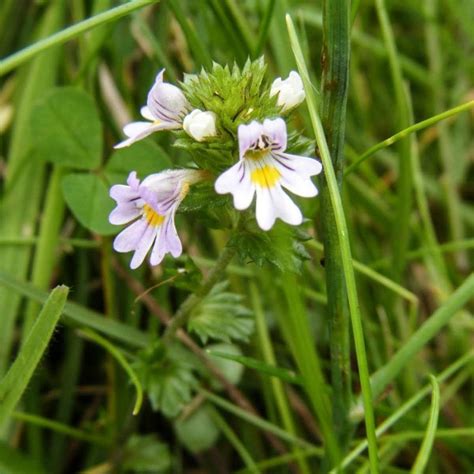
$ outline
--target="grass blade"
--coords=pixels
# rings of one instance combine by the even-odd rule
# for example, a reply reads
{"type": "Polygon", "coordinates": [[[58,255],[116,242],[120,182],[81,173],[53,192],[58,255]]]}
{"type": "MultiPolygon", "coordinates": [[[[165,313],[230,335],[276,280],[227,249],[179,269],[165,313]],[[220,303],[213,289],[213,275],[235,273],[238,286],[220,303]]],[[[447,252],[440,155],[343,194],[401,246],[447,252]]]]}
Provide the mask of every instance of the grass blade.
{"type": "MultiPolygon", "coordinates": [[[[134,328],[119,322],[106,318],[99,313],[85,308],[75,303],[69,302],[64,306],[63,318],[66,323],[75,326],[81,326],[88,327],[104,334],[121,342],[139,348],[144,347],[150,342],[151,338],[146,334],[134,328]]],[[[47,300],[47,293],[36,288],[28,283],[20,282],[0,271],[0,285],[3,285],[35,301],[42,303],[47,300]]]]}
{"type": "Polygon", "coordinates": [[[440,405],[440,388],[437,379],[432,375],[430,375],[430,379],[432,386],[432,400],[429,420],[425,436],[421,447],[411,471],[412,474],[422,474],[425,470],[433,445],[436,434],[440,405]]]}
{"type": "Polygon", "coordinates": [[[288,15],[287,22],[291,45],[293,50],[300,74],[302,78],[307,98],[307,103],[314,131],[319,148],[324,169],[336,222],[346,287],[348,298],[361,386],[364,403],[365,421],[369,447],[369,454],[372,472],[375,473],[379,472],[378,466],[377,447],[375,432],[375,424],[372,403],[372,390],[370,384],[368,366],[360,312],[348,233],[341,197],[339,193],[337,182],[325,136],[317,110],[317,104],[293,23],[288,15]]]}
{"type": "Polygon", "coordinates": [[[61,45],[94,28],[116,20],[138,9],[150,4],[155,3],[160,0],[134,0],[127,3],[106,11],[61,31],[35,43],[8,57],[0,62],[0,76],[4,75],[30,59],[39,53],[57,45],[61,45]]]}
{"type": "Polygon", "coordinates": [[[457,289],[419,328],[404,345],[398,351],[385,366],[372,375],[372,388],[374,396],[378,396],[387,386],[414,357],[440,330],[456,313],[460,309],[471,299],[474,292],[474,272],[457,289]]]}
{"type": "Polygon", "coordinates": [[[89,329],[86,329],[79,332],[84,337],[100,345],[115,358],[115,359],[122,367],[128,375],[136,390],[136,401],[133,410],[133,415],[137,415],[139,413],[143,400],[143,391],[142,386],[137,376],[132,368],[120,351],[112,344],[104,338],[89,329]]]}
{"type": "Polygon", "coordinates": [[[206,351],[210,355],[237,362],[248,368],[256,370],[262,374],[277,378],[285,382],[296,384],[301,384],[302,382],[301,377],[297,376],[293,371],[275,366],[253,358],[249,357],[225,353],[220,351],[210,350],[206,351]]]}
{"type": "Polygon", "coordinates": [[[31,330],[15,361],[5,376],[0,383],[0,424],[2,424],[11,414],[27,386],[52,336],[54,330],[65,305],[69,289],[64,286],[59,286],[52,291],[31,330]]]}

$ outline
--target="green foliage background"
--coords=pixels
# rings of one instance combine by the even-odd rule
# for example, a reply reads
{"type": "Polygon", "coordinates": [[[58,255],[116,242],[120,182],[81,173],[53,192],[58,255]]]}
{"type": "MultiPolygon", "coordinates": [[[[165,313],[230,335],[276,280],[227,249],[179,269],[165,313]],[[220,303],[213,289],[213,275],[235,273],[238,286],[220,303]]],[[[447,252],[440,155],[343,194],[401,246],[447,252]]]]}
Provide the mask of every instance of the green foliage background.
{"type": "Polygon", "coordinates": [[[328,472],[338,460],[346,472],[470,472],[474,469],[473,352],[473,150],[474,7],[468,2],[449,0],[352,2],[299,0],[137,0],[5,1],[0,4],[0,134],[0,473],[217,472],[328,472]],[[247,212],[242,233],[230,232],[236,217],[227,196],[216,196],[208,184],[199,185],[181,206],[178,223],[186,254],[175,261],[168,257],[159,268],[128,270],[129,255],[113,254],[111,242],[118,229],[107,222],[114,202],[107,196],[110,185],[124,182],[131,169],[141,177],[167,168],[188,166],[193,160],[218,173],[235,161],[235,135],[238,124],[277,113],[274,99],[254,92],[298,67],[308,69],[313,95],[289,119],[292,152],[326,157],[312,111],[320,110],[344,208],[347,236],[324,230],[334,205],[327,190],[320,199],[297,200],[308,220],[297,230],[279,222],[271,232],[261,233],[247,212]],[[226,140],[211,142],[203,154],[183,132],[157,134],[124,150],[112,150],[122,138],[121,126],[137,117],[157,71],[165,66],[167,79],[193,95],[193,107],[214,101],[221,117],[238,117],[217,122],[226,140]],[[226,246],[238,252],[217,285],[193,308],[189,319],[170,340],[161,336],[186,296],[197,293],[226,246]],[[344,107],[337,86],[327,81],[327,69],[344,62],[343,32],[330,29],[338,15],[350,18],[350,69],[347,109],[334,127],[328,118],[333,107],[344,107]],[[330,262],[339,255],[335,242],[350,243],[357,286],[356,300],[367,354],[360,360],[361,333],[350,330],[345,288],[350,289],[349,273],[330,262]],[[235,86],[248,88],[253,117],[243,114],[237,100],[217,101],[218,75],[235,78],[235,86]],[[363,423],[364,367],[369,372],[375,428],[363,423]],[[288,37],[286,13],[293,19],[298,39],[288,37]],[[335,159],[332,143],[342,139],[341,162],[335,159]],[[193,76],[203,71],[210,78],[197,86],[193,76]],[[342,338],[335,328],[339,311],[342,316],[342,338]],[[264,57],[266,69],[246,61],[264,57]],[[65,304],[67,289],[49,290],[60,283],[71,287],[65,304]]]}

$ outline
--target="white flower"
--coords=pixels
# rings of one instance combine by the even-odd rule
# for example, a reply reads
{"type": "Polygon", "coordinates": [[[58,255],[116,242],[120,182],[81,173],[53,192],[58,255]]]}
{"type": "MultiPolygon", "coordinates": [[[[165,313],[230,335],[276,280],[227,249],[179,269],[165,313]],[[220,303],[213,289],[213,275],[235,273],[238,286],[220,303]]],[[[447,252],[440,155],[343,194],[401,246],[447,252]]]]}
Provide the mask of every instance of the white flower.
{"type": "Polygon", "coordinates": [[[232,193],[235,208],[239,210],[247,209],[250,205],[256,192],[256,218],[259,225],[263,230],[270,230],[277,217],[292,225],[300,225],[303,219],[301,211],[284,191],[282,186],[298,196],[309,197],[316,196],[318,192],[310,177],[319,174],[323,168],[316,159],[285,153],[287,145],[287,136],[286,125],[283,119],[278,118],[274,120],[266,119],[263,124],[254,121],[247,125],[240,125],[238,129],[239,150],[240,158],[239,162],[219,176],[215,183],[215,189],[219,194],[232,193]]]}
{"type": "Polygon", "coordinates": [[[183,119],[183,128],[191,137],[200,142],[207,138],[215,136],[217,134],[216,129],[216,113],[209,111],[202,111],[199,109],[195,109],[183,119]]]}
{"type": "Polygon", "coordinates": [[[127,185],[113,185],[110,191],[110,195],[117,203],[117,207],[110,213],[109,220],[114,225],[131,224],[118,234],[113,243],[114,249],[119,252],[135,251],[130,266],[133,270],[141,265],[145,257],[152,247],[150,261],[151,265],[159,265],[167,252],[177,258],[182,252],[182,245],[176,230],[174,220],[176,210],[188,192],[190,185],[202,179],[202,172],[197,170],[167,170],[159,173],[150,175],[141,182],[136,176],[136,172],[131,172],[127,181],[127,185]]]}
{"type": "Polygon", "coordinates": [[[169,83],[163,82],[164,68],[157,75],[154,84],[148,94],[147,101],[147,105],[141,108],[141,114],[148,122],[141,121],[128,124],[124,127],[123,131],[129,138],[116,145],[115,148],[121,148],[129,146],[135,142],[144,138],[156,131],[178,129],[182,128],[182,121],[190,106],[182,91],[177,87],[169,83]]]}
{"type": "Polygon", "coordinates": [[[277,104],[282,108],[281,111],[286,111],[299,105],[305,98],[305,94],[301,78],[296,71],[291,71],[287,79],[284,80],[280,77],[273,82],[271,87],[270,96],[278,95],[277,104]]]}

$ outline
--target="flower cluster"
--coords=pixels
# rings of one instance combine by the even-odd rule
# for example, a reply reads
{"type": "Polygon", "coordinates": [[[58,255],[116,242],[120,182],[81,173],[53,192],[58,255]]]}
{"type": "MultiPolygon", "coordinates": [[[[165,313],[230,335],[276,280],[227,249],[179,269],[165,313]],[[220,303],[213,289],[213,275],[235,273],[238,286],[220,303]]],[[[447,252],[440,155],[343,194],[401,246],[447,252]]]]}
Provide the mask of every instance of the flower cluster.
{"type": "MultiPolygon", "coordinates": [[[[272,228],[277,218],[291,225],[299,225],[304,220],[301,211],[284,190],[303,197],[314,197],[318,192],[310,177],[321,173],[322,165],[313,158],[295,155],[287,152],[288,135],[285,121],[280,116],[245,122],[241,115],[236,129],[235,147],[238,160],[215,178],[214,189],[219,194],[231,193],[235,210],[248,210],[256,194],[256,220],[260,228],[266,231],[272,228]]],[[[119,252],[134,252],[130,268],[138,268],[149,252],[151,265],[158,265],[168,252],[175,258],[182,253],[182,245],[177,233],[174,220],[176,211],[188,192],[191,185],[209,178],[215,170],[197,169],[176,169],[153,174],[140,181],[134,171],[130,173],[126,185],[114,185],[109,194],[118,203],[108,219],[115,225],[130,224],[115,238],[114,249],[119,252]]],[[[195,100],[185,94],[186,87],[181,88],[163,81],[164,70],[160,70],[148,95],[146,106],[142,107],[141,114],[147,121],[132,122],[124,127],[124,133],[128,138],[117,145],[116,148],[127,147],[155,132],[166,130],[184,131],[186,136],[197,143],[216,142],[228,134],[228,127],[218,125],[225,121],[221,110],[203,110],[192,104],[195,100]]],[[[301,77],[293,70],[287,79],[277,78],[265,93],[267,98],[281,114],[291,111],[305,99],[301,77]]],[[[247,115],[251,115],[255,108],[246,104],[242,97],[247,115]]],[[[210,87],[210,92],[225,103],[225,98],[210,87]]],[[[199,76],[193,76],[193,80],[199,80],[199,76]]],[[[236,120],[237,115],[233,114],[232,120],[236,120]]]]}

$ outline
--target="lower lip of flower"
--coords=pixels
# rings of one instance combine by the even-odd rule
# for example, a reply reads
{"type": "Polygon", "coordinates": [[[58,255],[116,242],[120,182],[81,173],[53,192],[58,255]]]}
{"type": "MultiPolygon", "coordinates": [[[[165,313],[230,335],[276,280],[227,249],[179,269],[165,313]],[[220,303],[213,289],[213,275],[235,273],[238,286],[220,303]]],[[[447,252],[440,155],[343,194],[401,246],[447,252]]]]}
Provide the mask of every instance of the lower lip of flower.
{"type": "Polygon", "coordinates": [[[143,214],[145,218],[149,225],[153,227],[159,227],[162,223],[164,220],[164,216],[159,214],[155,211],[152,208],[152,207],[147,204],[146,203],[143,207],[143,214]]]}
{"type": "Polygon", "coordinates": [[[277,168],[269,165],[264,165],[263,167],[252,170],[251,175],[251,181],[255,184],[261,187],[266,188],[270,188],[274,187],[279,180],[281,175],[277,168]]]}

